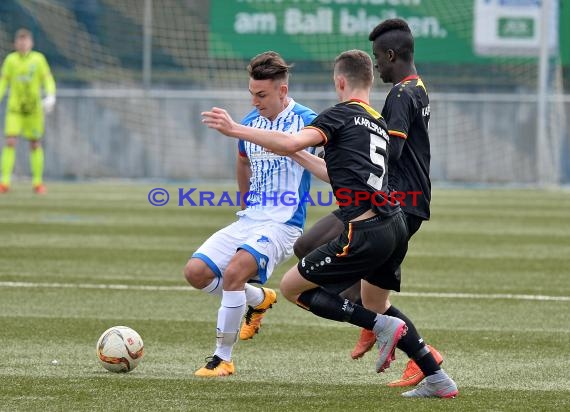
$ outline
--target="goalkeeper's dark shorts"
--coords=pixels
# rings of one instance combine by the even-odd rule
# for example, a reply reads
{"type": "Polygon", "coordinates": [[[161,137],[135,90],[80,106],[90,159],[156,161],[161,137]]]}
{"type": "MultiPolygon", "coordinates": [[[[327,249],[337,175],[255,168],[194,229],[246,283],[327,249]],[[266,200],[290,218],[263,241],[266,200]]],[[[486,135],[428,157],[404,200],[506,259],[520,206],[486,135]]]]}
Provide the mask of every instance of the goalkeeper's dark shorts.
{"type": "Polygon", "coordinates": [[[391,217],[375,217],[361,221],[347,223],[342,234],[337,238],[311,252],[298,263],[298,269],[301,275],[309,281],[325,287],[333,285],[337,288],[346,288],[363,279],[374,285],[384,289],[399,291],[401,278],[399,267],[407,252],[408,234],[402,211],[391,217]]]}

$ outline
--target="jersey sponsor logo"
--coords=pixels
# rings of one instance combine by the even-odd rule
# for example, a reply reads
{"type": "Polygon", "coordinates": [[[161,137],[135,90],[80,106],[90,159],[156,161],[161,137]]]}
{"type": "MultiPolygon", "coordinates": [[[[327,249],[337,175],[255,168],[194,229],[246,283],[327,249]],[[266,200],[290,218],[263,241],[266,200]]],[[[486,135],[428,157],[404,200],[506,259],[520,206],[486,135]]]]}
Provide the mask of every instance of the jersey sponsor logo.
{"type": "Polygon", "coordinates": [[[356,116],[355,118],[354,116],[354,121],[355,125],[360,126],[364,126],[371,130],[374,134],[382,136],[384,139],[389,140],[388,136],[384,129],[379,125],[376,123],[370,121],[370,119],[360,116],[356,116]]]}
{"type": "Polygon", "coordinates": [[[248,157],[252,160],[268,160],[279,159],[285,156],[278,155],[274,153],[268,152],[264,150],[258,150],[260,151],[251,152],[248,157]]]}
{"type": "Polygon", "coordinates": [[[32,64],[28,66],[27,71],[28,72],[23,72],[16,76],[17,80],[23,83],[28,83],[32,82],[33,79],[35,74],[36,68],[36,64],[32,64]]]}

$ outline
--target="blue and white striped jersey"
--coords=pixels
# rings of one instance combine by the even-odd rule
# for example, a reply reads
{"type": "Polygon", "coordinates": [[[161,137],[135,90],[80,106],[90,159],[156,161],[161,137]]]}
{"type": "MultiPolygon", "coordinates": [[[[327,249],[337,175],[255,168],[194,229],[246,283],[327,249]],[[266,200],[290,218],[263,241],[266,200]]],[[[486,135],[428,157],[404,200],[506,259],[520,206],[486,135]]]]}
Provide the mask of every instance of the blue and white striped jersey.
{"type": "MultiPolygon", "coordinates": [[[[250,192],[247,198],[248,207],[236,214],[256,220],[269,220],[284,223],[303,228],[306,217],[306,202],[301,202],[302,196],[310,190],[310,173],[288,157],[279,155],[266,151],[263,147],[240,139],[238,143],[239,155],[247,157],[250,161],[252,174],[250,181],[250,192]]],[[[260,115],[257,109],[253,109],[241,122],[244,125],[261,129],[282,131],[294,134],[312,122],[317,114],[310,109],[301,105],[290,99],[288,106],[272,121],[260,115]]],[[[310,153],[314,153],[315,148],[306,148],[310,153]]]]}

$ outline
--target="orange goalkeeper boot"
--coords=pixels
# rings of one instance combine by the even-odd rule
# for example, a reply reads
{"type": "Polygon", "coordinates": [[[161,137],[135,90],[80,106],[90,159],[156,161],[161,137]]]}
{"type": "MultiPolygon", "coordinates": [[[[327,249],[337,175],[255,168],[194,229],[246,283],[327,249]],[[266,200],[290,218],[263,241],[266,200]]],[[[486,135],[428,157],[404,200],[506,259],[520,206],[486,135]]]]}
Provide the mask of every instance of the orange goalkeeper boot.
{"type": "Polygon", "coordinates": [[[43,184],[33,185],[33,190],[36,194],[40,195],[44,195],[47,194],[47,189],[45,185],[43,184]]]}

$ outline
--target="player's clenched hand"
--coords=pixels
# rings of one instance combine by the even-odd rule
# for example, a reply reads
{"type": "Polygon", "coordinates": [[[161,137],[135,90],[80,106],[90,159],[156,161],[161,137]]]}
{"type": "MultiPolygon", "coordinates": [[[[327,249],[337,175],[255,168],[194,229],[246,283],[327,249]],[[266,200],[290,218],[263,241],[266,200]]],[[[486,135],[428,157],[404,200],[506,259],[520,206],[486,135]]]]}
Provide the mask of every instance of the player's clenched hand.
{"type": "Polygon", "coordinates": [[[228,112],[224,109],[213,107],[210,111],[206,111],[201,113],[202,117],[202,122],[210,128],[216,129],[223,134],[228,136],[232,136],[232,130],[239,125],[234,122],[228,112]]]}

